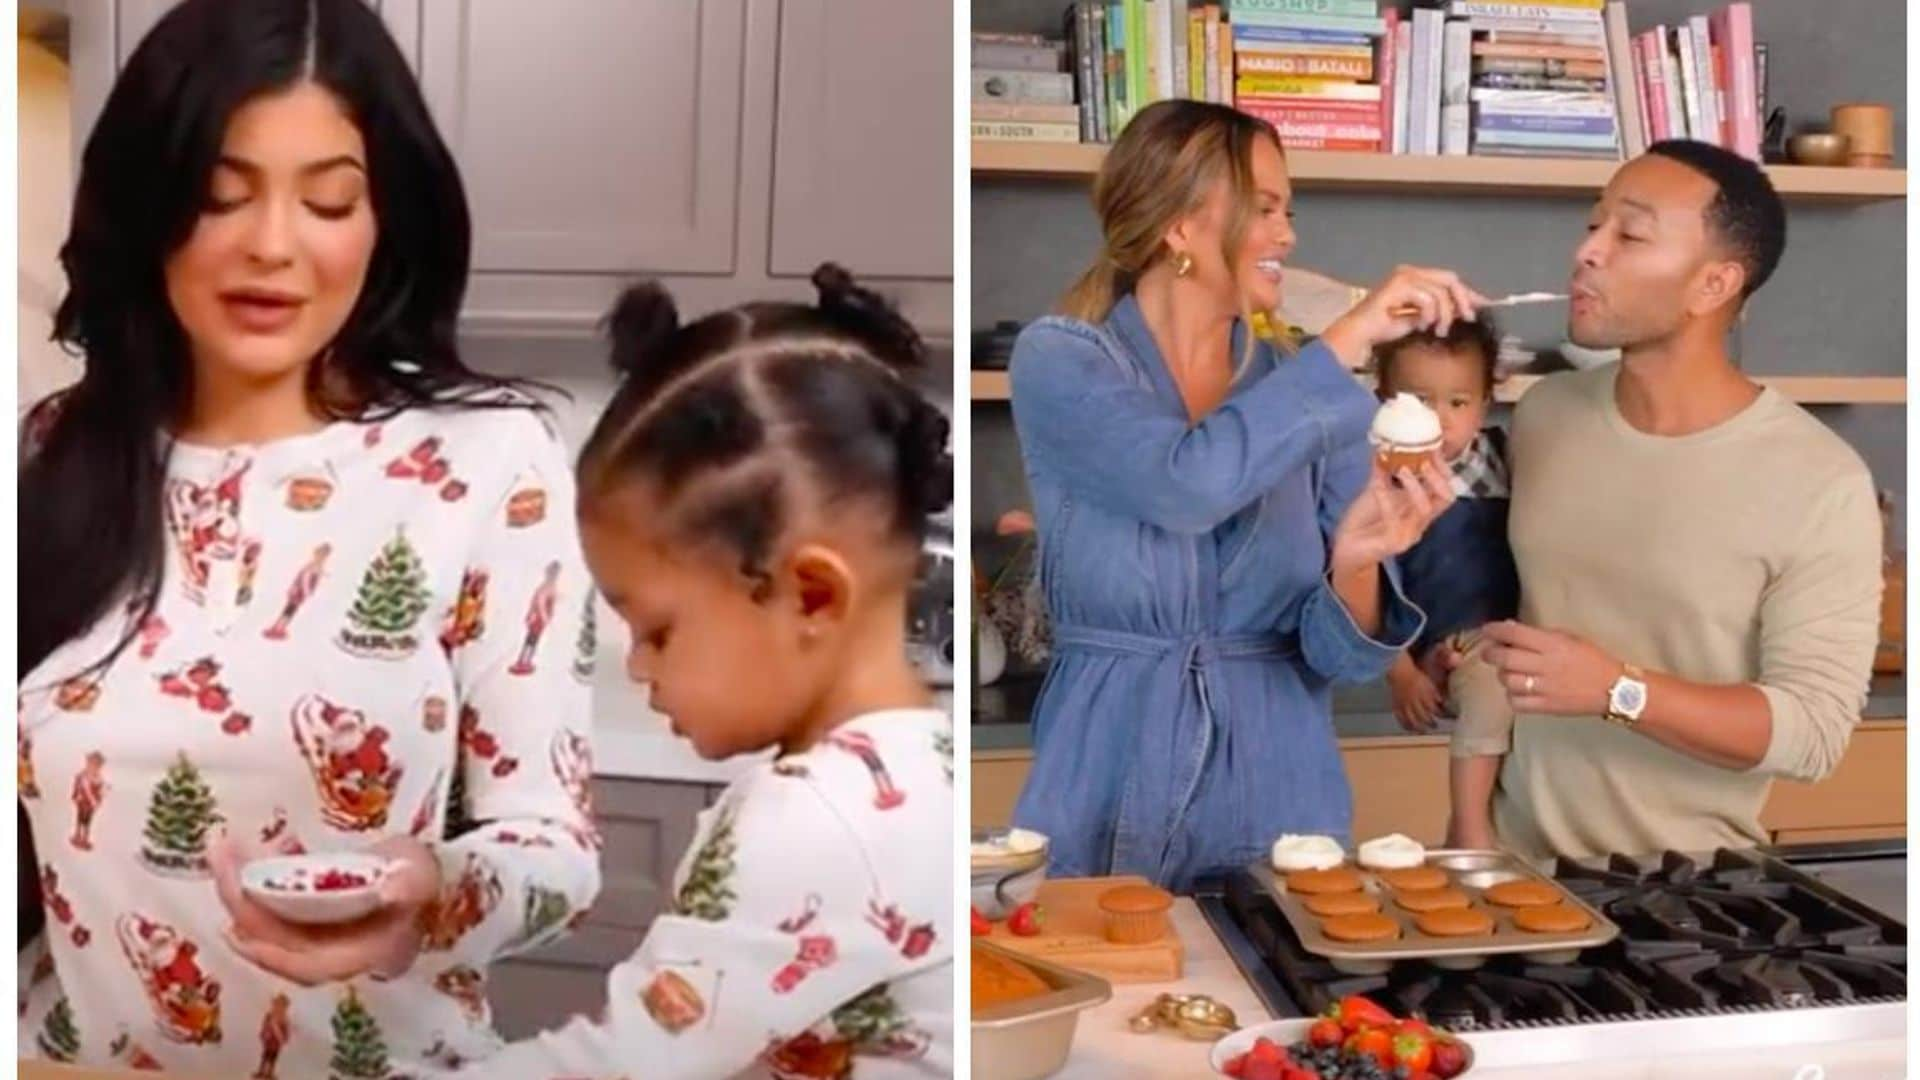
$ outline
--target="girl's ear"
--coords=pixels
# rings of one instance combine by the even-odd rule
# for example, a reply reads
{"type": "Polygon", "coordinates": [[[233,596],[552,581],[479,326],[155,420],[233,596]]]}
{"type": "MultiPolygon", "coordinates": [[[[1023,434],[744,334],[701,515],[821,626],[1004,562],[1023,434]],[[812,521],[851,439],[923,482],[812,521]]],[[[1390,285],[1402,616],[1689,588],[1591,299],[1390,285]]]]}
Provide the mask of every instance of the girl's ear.
{"type": "Polygon", "coordinates": [[[858,581],[851,567],[839,552],[823,545],[808,543],[798,547],[787,561],[782,573],[785,579],[787,602],[805,640],[818,639],[845,621],[855,604],[858,581]]]}

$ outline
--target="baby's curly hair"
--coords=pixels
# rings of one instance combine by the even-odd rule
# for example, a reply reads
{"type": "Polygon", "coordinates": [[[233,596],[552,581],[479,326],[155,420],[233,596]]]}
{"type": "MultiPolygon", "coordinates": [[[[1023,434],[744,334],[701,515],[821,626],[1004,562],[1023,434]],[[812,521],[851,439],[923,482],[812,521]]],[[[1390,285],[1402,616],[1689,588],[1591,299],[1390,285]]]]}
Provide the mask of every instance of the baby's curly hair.
{"type": "Polygon", "coordinates": [[[1380,395],[1384,398],[1394,393],[1392,374],[1394,360],[1408,347],[1423,345],[1438,348],[1449,353],[1475,355],[1481,363],[1483,393],[1491,397],[1496,381],[1496,364],[1500,346],[1498,327],[1489,315],[1481,312],[1475,320],[1455,320],[1444,335],[1436,334],[1429,330],[1416,331],[1377,346],[1373,349],[1373,363],[1380,395]]]}

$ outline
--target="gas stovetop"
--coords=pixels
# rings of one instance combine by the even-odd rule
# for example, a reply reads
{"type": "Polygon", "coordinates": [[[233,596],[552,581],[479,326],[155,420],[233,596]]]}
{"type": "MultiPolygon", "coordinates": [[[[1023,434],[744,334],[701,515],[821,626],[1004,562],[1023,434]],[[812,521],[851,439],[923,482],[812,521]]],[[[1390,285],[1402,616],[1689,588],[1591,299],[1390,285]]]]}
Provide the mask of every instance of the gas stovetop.
{"type": "Polygon", "coordinates": [[[1444,970],[1420,961],[1403,961],[1382,975],[1348,975],[1303,948],[1252,869],[1201,882],[1195,897],[1241,968],[1275,1016],[1313,1015],[1346,994],[1363,993],[1387,1008],[1459,1031],[1742,1013],[1809,1006],[1899,1002],[1905,999],[1905,925],[1792,866],[1759,851],[1722,849],[1717,852],[1558,862],[1553,875],[1619,924],[1622,934],[1609,944],[1586,950],[1572,964],[1544,964],[1519,956],[1494,957],[1471,971],[1444,970]]]}

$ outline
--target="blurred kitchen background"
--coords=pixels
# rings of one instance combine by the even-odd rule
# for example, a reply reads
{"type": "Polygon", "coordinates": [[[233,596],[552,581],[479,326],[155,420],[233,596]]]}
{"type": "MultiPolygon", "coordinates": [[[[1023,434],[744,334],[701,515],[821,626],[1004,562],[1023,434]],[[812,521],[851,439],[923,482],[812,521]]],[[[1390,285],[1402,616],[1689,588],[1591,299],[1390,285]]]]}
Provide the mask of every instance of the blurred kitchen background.
{"type": "MultiPolygon", "coordinates": [[[[952,411],[952,10],[948,3],[888,0],[488,0],[371,0],[414,65],[434,114],[462,169],[475,226],[473,271],[461,330],[466,359],[480,370],[537,377],[572,394],[557,409],[576,448],[612,390],[597,323],[625,283],[652,275],[668,282],[685,319],[751,299],[813,299],[808,277],[818,263],[832,259],[899,303],[934,347],[925,390],[952,411]]],[[[702,762],[674,737],[623,675],[624,627],[601,606],[595,740],[605,891],[579,931],[542,952],[506,962],[490,982],[499,1028],[512,1038],[603,1002],[603,970],[639,943],[702,810],[740,766],[702,762]]],[[[75,162],[119,66],[172,0],[25,0],[20,16],[20,393],[23,407],[78,376],[79,363],[45,340],[64,285],[56,254],[66,232],[75,162]]],[[[931,679],[951,685],[951,521],[935,541],[915,618],[915,649],[931,679]]]]}

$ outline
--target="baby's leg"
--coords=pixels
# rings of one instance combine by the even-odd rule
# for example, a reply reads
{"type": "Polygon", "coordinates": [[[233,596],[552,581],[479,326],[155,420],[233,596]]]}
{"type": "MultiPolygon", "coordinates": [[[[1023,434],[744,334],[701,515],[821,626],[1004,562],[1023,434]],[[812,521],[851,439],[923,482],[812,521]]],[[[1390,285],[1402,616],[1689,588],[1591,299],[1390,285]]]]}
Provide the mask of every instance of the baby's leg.
{"type": "Polygon", "coordinates": [[[1495,847],[1490,811],[1490,803],[1501,760],[1499,755],[1450,756],[1450,813],[1445,846],[1449,848],[1489,849],[1495,847]]]}
{"type": "Polygon", "coordinates": [[[1447,840],[1448,847],[1491,848],[1495,846],[1490,805],[1502,758],[1510,747],[1513,717],[1509,701],[1495,669],[1484,660],[1484,638],[1468,654],[1465,662],[1452,673],[1448,685],[1449,700],[1458,721],[1450,742],[1450,816],[1447,840]]]}

